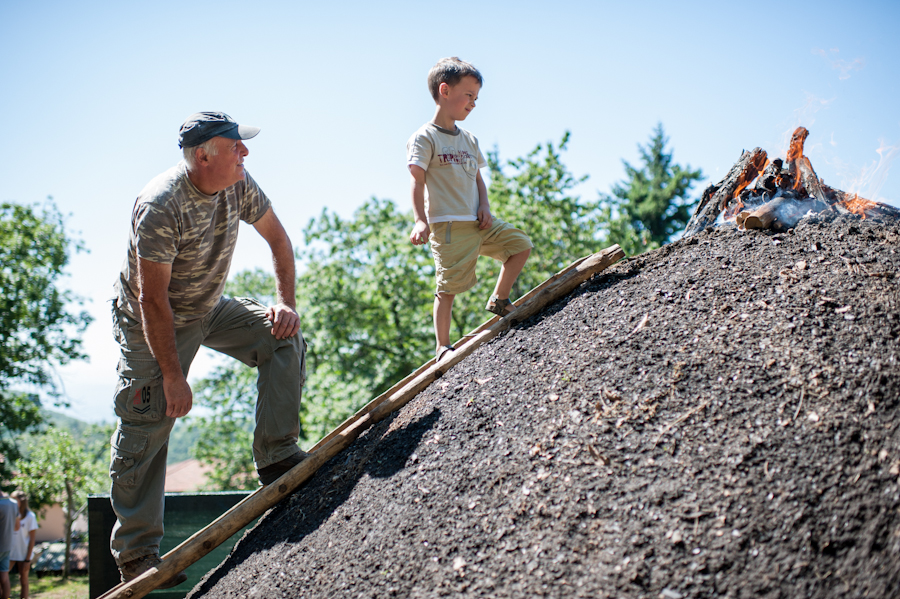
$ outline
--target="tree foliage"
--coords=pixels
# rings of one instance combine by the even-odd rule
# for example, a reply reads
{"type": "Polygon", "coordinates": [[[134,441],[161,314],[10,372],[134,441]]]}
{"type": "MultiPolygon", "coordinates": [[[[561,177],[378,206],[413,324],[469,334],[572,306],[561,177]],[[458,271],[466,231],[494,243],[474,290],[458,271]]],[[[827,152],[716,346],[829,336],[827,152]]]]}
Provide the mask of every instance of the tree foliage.
{"type": "Polygon", "coordinates": [[[0,391],[0,484],[5,491],[10,491],[13,487],[3,484],[11,479],[14,465],[22,456],[21,448],[18,441],[21,435],[37,428],[41,424],[40,403],[37,396],[33,394],[19,393],[8,391],[0,391]]]}
{"type": "Polygon", "coordinates": [[[304,424],[311,438],[320,437],[342,421],[346,416],[374,396],[389,388],[427,360],[434,347],[431,319],[434,267],[432,256],[409,242],[408,233],[412,222],[411,211],[400,212],[392,201],[371,198],[347,220],[326,211],[304,230],[305,249],[299,256],[305,267],[298,281],[299,306],[310,346],[306,392],[310,398],[304,413],[304,424]]]}
{"type": "MultiPolygon", "coordinates": [[[[519,297],[577,259],[601,250],[603,224],[598,202],[585,201],[573,193],[574,188],[586,180],[587,176],[575,176],[562,161],[562,154],[567,148],[571,133],[565,132],[557,146],[552,143],[539,144],[525,156],[502,162],[498,149],[488,153],[487,160],[490,171],[489,199],[493,215],[523,230],[532,240],[534,248],[512,291],[513,299],[519,297]]],[[[476,272],[478,283],[473,289],[456,297],[453,310],[454,333],[460,338],[493,315],[485,312],[484,307],[492,292],[501,268],[500,262],[484,258],[478,261],[476,272]]]]}
{"type": "Polygon", "coordinates": [[[85,358],[79,336],[92,320],[86,311],[69,313],[70,306],[80,305],[83,300],[57,286],[68,261],[70,249],[82,250],[81,244],[72,240],[66,235],[63,218],[51,202],[42,207],[3,203],[0,207],[0,286],[3,290],[0,300],[0,390],[7,389],[13,381],[39,386],[51,391],[55,389],[51,375],[52,365],[85,358]]]}
{"type": "Polygon", "coordinates": [[[64,506],[65,520],[66,558],[64,562],[64,578],[69,576],[68,567],[71,550],[71,534],[75,513],[86,501],[87,494],[101,491],[108,483],[107,472],[84,446],[67,432],[50,428],[44,434],[34,437],[27,448],[26,457],[17,462],[17,474],[12,482],[28,494],[31,507],[37,511],[44,507],[60,502],[64,506]]]}
{"type": "MultiPolygon", "coordinates": [[[[410,245],[406,234],[412,220],[411,214],[399,212],[393,202],[372,198],[357,210],[349,220],[327,210],[304,229],[305,249],[298,255],[304,266],[296,285],[302,332],[308,343],[307,374],[301,417],[305,445],[322,437],[372,397],[385,390],[427,360],[433,347],[430,311],[434,271],[432,258],[410,245]]],[[[193,453],[199,460],[213,466],[212,482],[220,489],[240,488],[256,484],[251,455],[256,372],[235,362],[219,366],[212,375],[198,385],[197,399],[205,414],[191,419],[194,426],[200,429],[200,440],[193,453]]],[[[241,272],[227,284],[228,295],[248,295],[270,303],[274,295],[274,277],[259,270],[241,272]]]]}
{"type": "Polygon", "coordinates": [[[59,288],[59,281],[69,260],[69,252],[83,249],[81,244],[67,237],[62,216],[50,201],[42,207],[5,203],[0,204],[0,346],[0,480],[9,480],[12,466],[21,455],[17,437],[41,424],[38,395],[11,390],[14,385],[38,387],[52,396],[57,396],[52,370],[54,365],[85,358],[79,336],[92,320],[86,312],[70,312],[71,308],[81,304],[82,300],[69,292],[59,288]]]}
{"type": "Polygon", "coordinates": [[[256,488],[257,484],[252,455],[252,439],[254,420],[256,370],[239,363],[231,363],[217,366],[212,374],[197,385],[195,401],[203,415],[190,417],[190,426],[200,432],[192,451],[195,458],[212,467],[206,486],[211,490],[239,490],[256,488]]]}
{"type": "Polygon", "coordinates": [[[611,195],[601,195],[601,203],[604,208],[604,217],[608,224],[608,239],[610,243],[618,243],[630,255],[659,247],[683,230],[689,220],[695,201],[687,197],[694,182],[702,180],[703,176],[700,169],[695,170],[673,163],[672,153],[666,151],[667,140],[661,123],[655,128],[647,146],[638,146],[643,165],[638,168],[623,160],[627,179],[613,186],[611,195]]]}

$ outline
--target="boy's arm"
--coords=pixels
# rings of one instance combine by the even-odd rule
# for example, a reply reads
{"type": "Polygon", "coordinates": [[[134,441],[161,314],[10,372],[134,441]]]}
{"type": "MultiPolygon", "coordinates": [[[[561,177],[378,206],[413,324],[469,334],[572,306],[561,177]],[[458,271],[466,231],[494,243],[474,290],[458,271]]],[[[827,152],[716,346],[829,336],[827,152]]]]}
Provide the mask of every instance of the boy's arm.
{"type": "Polygon", "coordinates": [[[427,216],[425,212],[425,197],[424,199],[426,171],[418,165],[409,165],[409,169],[411,174],[411,191],[415,224],[410,236],[410,241],[415,245],[421,245],[427,242],[430,235],[430,228],[427,221],[427,216]]]}
{"type": "Polygon", "coordinates": [[[491,227],[493,223],[493,216],[491,215],[490,208],[486,186],[479,169],[477,173],[476,181],[479,198],[479,204],[477,214],[477,219],[479,223],[479,228],[483,230],[491,227]]]}

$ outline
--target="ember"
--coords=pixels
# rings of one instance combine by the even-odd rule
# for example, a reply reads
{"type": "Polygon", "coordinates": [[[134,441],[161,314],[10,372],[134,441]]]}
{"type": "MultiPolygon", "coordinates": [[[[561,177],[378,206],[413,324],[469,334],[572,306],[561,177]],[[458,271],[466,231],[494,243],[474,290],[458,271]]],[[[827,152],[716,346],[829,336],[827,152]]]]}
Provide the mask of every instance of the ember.
{"type": "Polygon", "coordinates": [[[793,133],[785,160],[777,159],[769,161],[766,152],[759,148],[744,153],[721,182],[710,186],[703,192],[700,202],[685,231],[685,236],[693,235],[714,224],[733,222],[741,229],[766,228],[785,230],[793,227],[807,214],[828,211],[847,214],[855,214],[863,218],[874,216],[900,218],[900,210],[891,206],[863,198],[825,185],[817,176],[808,157],[804,155],[804,144],[809,132],[805,127],[798,127],[793,133]]]}

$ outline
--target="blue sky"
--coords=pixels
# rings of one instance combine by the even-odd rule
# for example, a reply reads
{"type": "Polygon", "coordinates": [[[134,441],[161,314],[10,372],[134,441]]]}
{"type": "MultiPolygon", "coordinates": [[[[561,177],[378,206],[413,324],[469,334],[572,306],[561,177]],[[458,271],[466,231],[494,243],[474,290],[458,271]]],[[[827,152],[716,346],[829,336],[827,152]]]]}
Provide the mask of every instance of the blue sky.
{"type": "MultiPolygon", "coordinates": [[[[455,54],[477,65],[486,79],[476,109],[464,124],[487,149],[498,148],[502,158],[514,158],[571,130],[572,139],[563,159],[574,173],[591,175],[578,194],[591,200],[623,178],[622,160],[638,163],[637,144],[645,144],[657,122],[663,124],[677,163],[702,169],[707,178],[694,192],[722,177],[745,149],[760,146],[772,156],[783,156],[790,132],[800,124],[811,130],[805,152],[827,184],[900,206],[900,174],[892,160],[900,151],[900,43],[896,36],[900,5],[895,2],[698,2],[488,2],[484,3],[336,2],[61,2],[5,0],[0,4],[0,106],[7,138],[0,151],[3,181],[0,201],[39,202],[51,194],[91,253],[75,256],[63,284],[86,298],[96,320],[83,338],[92,361],[59,369],[73,415],[89,420],[111,420],[116,350],[110,337],[107,299],[123,257],[134,196],[150,178],[179,161],[176,130],[188,115],[199,110],[221,110],[263,131],[249,143],[248,169],[271,198],[295,245],[302,243],[302,228],[325,208],[346,216],[372,195],[409,206],[405,143],[411,133],[434,114],[424,77],[436,59],[455,54]]],[[[240,239],[233,270],[270,265],[265,246],[248,227],[240,239]]],[[[214,358],[203,354],[191,371],[192,380],[206,372],[214,358]]]]}

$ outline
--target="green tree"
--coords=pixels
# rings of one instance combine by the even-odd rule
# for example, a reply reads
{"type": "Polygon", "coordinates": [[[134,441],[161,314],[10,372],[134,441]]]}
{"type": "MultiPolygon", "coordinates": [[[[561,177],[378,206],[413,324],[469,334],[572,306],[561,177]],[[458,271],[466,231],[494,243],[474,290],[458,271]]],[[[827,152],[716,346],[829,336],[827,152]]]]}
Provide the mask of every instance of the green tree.
{"type": "Polygon", "coordinates": [[[643,165],[638,168],[623,160],[627,179],[613,186],[611,195],[601,195],[601,202],[608,225],[608,243],[618,243],[630,255],[659,247],[683,230],[689,219],[696,200],[688,199],[688,194],[694,183],[703,179],[701,169],[696,170],[673,163],[672,153],[666,151],[668,141],[661,123],[655,128],[647,146],[638,146],[643,165]]]}
{"type": "Polygon", "coordinates": [[[9,491],[15,487],[4,483],[12,477],[12,467],[22,456],[18,441],[20,435],[36,429],[41,424],[40,403],[38,398],[35,394],[18,393],[7,391],[0,391],[0,484],[5,491],[9,491]]]}
{"type": "Polygon", "coordinates": [[[357,210],[351,219],[346,220],[326,211],[304,231],[306,248],[299,256],[305,267],[297,286],[305,334],[311,346],[308,365],[309,379],[306,388],[310,398],[304,413],[304,424],[311,438],[320,438],[369,399],[387,389],[429,359],[434,346],[431,318],[434,266],[430,253],[410,244],[408,237],[413,221],[410,211],[400,212],[392,201],[372,198],[357,210]]]}
{"type": "Polygon", "coordinates": [[[20,455],[15,440],[18,435],[40,424],[37,395],[12,391],[11,386],[15,384],[40,388],[53,397],[58,397],[52,374],[54,365],[87,358],[82,351],[80,336],[92,319],[85,311],[71,312],[72,307],[83,304],[81,299],[69,292],[59,288],[59,280],[68,262],[70,252],[83,250],[81,243],[73,240],[66,234],[63,217],[49,200],[43,207],[4,203],[0,204],[0,299],[0,426],[0,452],[8,459],[0,460],[0,480],[8,480],[11,465],[20,455]]]}
{"type": "MultiPolygon", "coordinates": [[[[196,387],[194,399],[201,415],[189,417],[189,427],[199,433],[192,451],[193,456],[201,462],[212,467],[205,488],[218,491],[254,489],[257,485],[252,454],[252,434],[254,423],[256,370],[237,362],[217,366],[208,378],[202,380],[196,387]]],[[[274,291],[274,279],[271,284],[274,291]]]]}
{"type": "MultiPolygon", "coordinates": [[[[434,267],[430,256],[408,242],[411,213],[400,213],[392,202],[371,198],[348,220],[326,210],[304,229],[305,249],[298,255],[305,266],[297,281],[298,311],[303,335],[309,344],[307,355],[307,378],[301,415],[304,445],[321,438],[372,397],[385,390],[427,360],[433,350],[430,308],[432,302],[434,267]]],[[[212,466],[211,485],[218,489],[248,488],[256,485],[251,453],[253,423],[256,371],[231,361],[216,368],[210,377],[198,383],[195,396],[202,415],[191,418],[192,426],[201,432],[193,454],[202,462],[212,466]]],[[[233,296],[251,296],[270,303],[274,295],[274,277],[260,270],[240,272],[228,282],[226,292],[233,296]]]]}
{"type": "MultiPolygon", "coordinates": [[[[487,160],[490,171],[489,197],[492,214],[526,232],[534,244],[529,260],[516,282],[511,294],[514,299],[522,295],[577,259],[596,252],[605,247],[601,236],[605,226],[598,202],[586,201],[573,193],[575,187],[587,180],[587,175],[575,176],[562,161],[562,154],[567,148],[571,136],[567,130],[556,147],[552,142],[539,144],[525,156],[502,162],[497,149],[488,153],[487,160]]],[[[483,309],[499,276],[500,262],[480,258],[477,267],[478,284],[470,291],[457,297],[454,302],[453,319],[455,333],[461,337],[492,316],[483,309]]]]}
{"type": "Polygon", "coordinates": [[[17,462],[17,473],[13,482],[28,495],[31,506],[36,510],[59,502],[64,506],[65,522],[66,556],[64,563],[63,577],[68,579],[72,526],[76,512],[86,501],[86,494],[103,490],[108,480],[107,472],[85,448],[67,432],[51,428],[43,434],[35,437],[29,444],[25,457],[17,462]]]}

